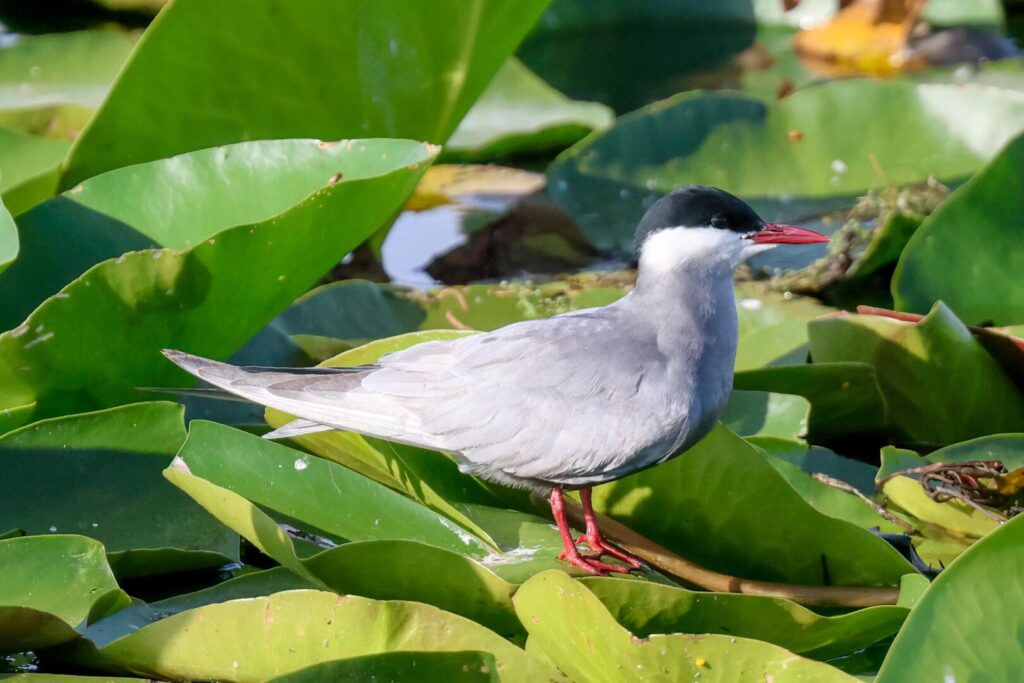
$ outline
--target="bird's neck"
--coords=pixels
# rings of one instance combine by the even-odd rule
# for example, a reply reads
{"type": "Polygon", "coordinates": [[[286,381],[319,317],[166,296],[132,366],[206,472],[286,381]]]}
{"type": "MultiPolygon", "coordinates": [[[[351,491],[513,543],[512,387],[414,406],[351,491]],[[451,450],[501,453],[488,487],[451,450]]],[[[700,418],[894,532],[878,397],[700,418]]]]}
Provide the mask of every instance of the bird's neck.
{"type": "Polygon", "coordinates": [[[716,338],[722,335],[736,334],[736,316],[732,267],[710,267],[706,264],[679,264],[675,269],[655,275],[640,269],[636,286],[630,297],[629,306],[644,311],[645,317],[652,320],[661,331],[659,334],[684,334],[700,332],[716,338]]]}

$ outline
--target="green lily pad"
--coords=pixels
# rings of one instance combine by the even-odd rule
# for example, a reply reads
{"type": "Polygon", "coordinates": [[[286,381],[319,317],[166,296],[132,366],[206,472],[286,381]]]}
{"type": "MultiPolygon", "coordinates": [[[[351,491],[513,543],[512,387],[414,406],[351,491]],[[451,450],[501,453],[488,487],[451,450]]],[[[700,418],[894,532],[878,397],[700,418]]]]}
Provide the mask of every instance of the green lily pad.
{"type": "Polygon", "coordinates": [[[834,313],[836,309],[821,304],[812,298],[796,296],[772,290],[760,283],[754,282],[741,282],[736,284],[735,292],[738,313],[740,342],[737,353],[736,370],[741,371],[762,367],[806,362],[807,325],[811,320],[834,313]]]}
{"type": "Polygon", "coordinates": [[[793,395],[763,392],[733,391],[728,403],[720,419],[728,428],[741,436],[773,436],[787,438],[795,438],[805,429],[810,403],[802,397],[793,395]]]}
{"type": "Polygon", "coordinates": [[[893,643],[876,679],[878,683],[935,680],[978,681],[1016,681],[1024,661],[1019,644],[1020,634],[1024,628],[1024,616],[1019,608],[1024,600],[1024,583],[1019,570],[1024,554],[1024,516],[1017,516],[974,545],[943,571],[912,610],[904,626],[893,643]]]}
{"type": "MultiPolygon", "coordinates": [[[[427,603],[467,617],[501,633],[512,634],[520,632],[521,628],[515,619],[510,600],[514,586],[465,556],[421,543],[401,540],[364,541],[345,544],[301,559],[293,542],[268,515],[240,496],[178,468],[169,468],[164,475],[226,525],[239,533],[259,549],[312,587],[379,599],[404,599],[427,603]],[[415,566],[423,571],[410,571],[415,566]]],[[[227,583],[194,595],[196,600],[205,600],[208,595],[219,597],[227,590],[227,583]]],[[[164,605],[156,604],[154,608],[167,609],[164,605]]],[[[194,606],[208,603],[192,601],[194,606]]]]}
{"type": "Polygon", "coordinates": [[[859,650],[896,633],[906,617],[907,608],[888,605],[871,607],[833,616],[822,616],[790,601],[778,598],[738,594],[697,592],[678,587],[614,578],[583,578],[582,584],[597,597],[622,626],[640,638],[660,633],[720,634],[765,641],[803,655],[824,659],[859,650]]]}
{"type": "Polygon", "coordinates": [[[545,0],[529,0],[512,5],[491,0],[471,5],[456,1],[419,5],[325,3],[283,6],[269,1],[226,0],[213,6],[202,0],[175,0],[153,21],[115,82],[108,97],[75,144],[65,166],[62,189],[114,168],[247,139],[393,137],[444,142],[546,5],[545,0]],[[228,26],[245,41],[227,41],[213,27],[228,26]]]}
{"type": "Polygon", "coordinates": [[[0,197],[11,213],[16,216],[53,195],[56,190],[60,165],[64,159],[70,145],[67,141],[50,139],[31,135],[0,127],[0,197]]]}
{"type": "Polygon", "coordinates": [[[913,568],[886,542],[865,529],[821,513],[806,502],[766,460],[764,454],[720,426],[685,454],[656,467],[594,489],[595,508],[617,519],[682,556],[708,568],[743,578],[814,585],[897,585],[904,574],[913,573],[913,568]]]}
{"type": "Polygon", "coordinates": [[[957,190],[924,223],[911,239],[901,257],[892,282],[892,292],[899,310],[926,312],[937,300],[942,300],[963,320],[973,323],[988,321],[1004,324],[1024,323],[1024,294],[1016,279],[1024,264],[1014,237],[1024,225],[1024,199],[1017,190],[1024,181],[1024,136],[1019,136],[974,177],[957,190]]]}
{"type": "Polygon", "coordinates": [[[409,173],[409,167],[428,160],[435,151],[409,142],[388,140],[330,143],[308,140],[278,140],[245,143],[201,151],[118,170],[95,177],[21,217],[22,252],[17,263],[0,280],[0,286],[18,295],[18,301],[3,312],[0,327],[17,325],[38,303],[96,264],[129,251],[158,246],[189,250],[229,228],[262,226],[271,221],[295,221],[306,211],[311,211],[314,197],[326,199],[352,191],[353,183],[409,173]]]}
{"type": "MultiPolygon", "coordinates": [[[[244,165],[236,186],[276,194],[252,180],[264,164],[307,149],[335,162],[328,167],[347,170],[340,180],[331,174],[296,172],[275,200],[256,201],[251,194],[202,193],[207,217],[227,222],[193,224],[188,232],[176,231],[172,223],[146,222],[153,238],[165,239],[172,234],[179,244],[197,243],[190,248],[134,251],[95,266],[38,307],[21,326],[0,336],[0,409],[36,402],[34,418],[77,412],[139,400],[138,386],[179,386],[192,380],[159,355],[159,349],[172,346],[221,359],[240,347],[328,269],[387,220],[408,195],[436,151],[435,148],[404,141],[354,141],[350,150],[347,145],[325,145],[312,141],[257,142],[194,154],[174,161],[117,172],[174,183],[167,164],[194,168],[176,179],[196,188],[205,186],[205,179],[223,165],[214,162],[235,153],[252,163],[244,165]],[[208,238],[205,230],[236,226],[208,238]],[[246,206],[234,213],[227,206],[246,206]]],[[[95,180],[100,183],[90,201],[120,208],[120,216],[140,216],[156,206],[155,196],[187,203],[194,192],[154,196],[154,203],[124,195],[131,183],[110,185],[107,194],[98,191],[114,175],[95,180]]],[[[20,265],[16,263],[3,274],[4,285],[20,265]]],[[[71,201],[64,197],[53,200],[66,209],[71,201]]],[[[199,206],[184,211],[178,218],[187,219],[199,206]]]]}
{"type": "Polygon", "coordinates": [[[414,602],[382,601],[311,590],[279,592],[268,597],[238,600],[205,606],[163,619],[98,649],[81,642],[71,656],[80,663],[161,678],[238,682],[263,681],[325,662],[391,652],[422,651],[442,652],[481,651],[493,655],[502,681],[540,681],[565,680],[557,672],[478,624],[431,606],[414,602]]]}
{"type": "Polygon", "coordinates": [[[445,517],[394,491],[345,467],[229,427],[206,421],[193,421],[179,456],[193,474],[245,497],[257,504],[299,522],[309,531],[351,541],[392,539],[415,540],[470,556],[482,557],[490,553],[488,544],[445,517]]]}
{"type": "Polygon", "coordinates": [[[130,34],[116,30],[95,30],[41,35],[22,35],[11,45],[0,50],[0,125],[35,134],[71,140],[86,122],[95,108],[100,105],[117,73],[130,54],[134,43],[130,34]]]}
{"type": "Polygon", "coordinates": [[[0,541],[0,565],[4,568],[0,578],[0,654],[53,646],[79,637],[75,629],[80,625],[103,618],[128,605],[130,599],[118,586],[107,564],[103,546],[93,539],[72,535],[28,536],[0,541]]]}
{"type": "Polygon", "coordinates": [[[814,443],[854,434],[882,433],[888,421],[888,411],[875,369],[870,364],[853,362],[833,363],[816,362],[802,364],[760,368],[738,372],[734,379],[734,389],[799,395],[807,399],[811,405],[807,420],[807,438],[814,443]]]}
{"type": "Polygon", "coordinates": [[[765,458],[810,505],[820,512],[836,519],[841,519],[866,529],[877,528],[884,533],[903,533],[905,529],[881,516],[866,502],[855,494],[832,487],[816,479],[796,465],[765,452],[765,458]]]}
{"type": "Polygon", "coordinates": [[[692,680],[738,683],[771,680],[801,679],[828,682],[852,682],[856,679],[826,664],[802,658],[780,647],[752,639],[724,635],[656,634],[639,638],[618,624],[605,606],[582,584],[558,571],[540,573],[521,587],[514,599],[517,612],[530,635],[531,647],[538,647],[573,679],[598,682],[692,680]]]}
{"type": "Polygon", "coordinates": [[[104,544],[119,577],[179,570],[216,567],[238,558],[238,538],[164,481],[160,474],[186,438],[180,405],[155,401],[42,421],[0,436],[0,468],[5,474],[0,484],[0,495],[6,502],[0,512],[0,527],[18,526],[33,534],[72,533],[93,537],[104,544]],[[149,549],[152,555],[142,564],[137,554],[139,549],[149,549]],[[181,553],[170,562],[174,550],[206,552],[181,553]]]}
{"type": "Polygon", "coordinates": [[[874,494],[876,468],[869,464],[839,455],[828,449],[817,446],[812,446],[802,442],[771,437],[754,436],[745,440],[776,458],[792,464],[810,474],[821,473],[847,483],[866,495],[870,496],[874,494]]]}
{"type": "Polygon", "coordinates": [[[495,158],[510,154],[531,154],[564,149],[593,131],[609,125],[614,117],[610,109],[598,103],[573,101],[544,82],[517,59],[509,58],[459,125],[445,146],[444,159],[452,161],[470,161],[495,158]]]}
{"type": "Polygon", "coordinates": [[[962,180],[978,169],[1024,126],[1024,93],[969,86],[913,85],[908,83],[846,80],[805,88],[784,99],[770,103],[734,93],[685,93],[620,118],[615,125],[566,151],[548,170],[550,196],[575,218],[596,247],[630,252],[636,223],[652,200],[681,184],[702,183],[719,186],[747,199],[767,218],[790,221],[824,210],[853,204],[852,199],[874,187],[918,182],[932,176],[944,181],[962,180]],[[970,133],[978,130],[990,131],[984,138],[970,133]],[[857,135],[841,134],[855,128],[857,135]]]}
{"type": "Polygon", "coordinates": [[[755,10],[750,0],[725,0],[713,3],[687,0],[666,3],[652,0],[623,3],[605,0],[555,0],[519,51],[519,57],[559,90],[574,98],[601,101],[622,113],[683,90],[700,87],[700,77],[720,67],[752,44],[755,31],[755,10]]]}
{"type": "Polygon", "coordinates": [[[344,681],[367,681],[386,680],[393,683],[429,681],[443,681],[455,683],[498,683],[501,679],[494,657],[488,653],[471,651],[453,652],[421,652],[394,652],[332,661],[311,666],[286,675],[270,679],[270,683],[318,683],[325,680],[344,681]]]}
{"type": "Polygon", "coordinates": [[[922,322],[913,324],[875,316],[850,316],[819,320],[810,324],[811,355],[816,363],[867,363],[873,367],[887,407],[889,429],[905,442],[939,445],[951,444],[982,435],[1024,430],[1024,397],[994,359],[947,307],[938,303],[922,322]]]}

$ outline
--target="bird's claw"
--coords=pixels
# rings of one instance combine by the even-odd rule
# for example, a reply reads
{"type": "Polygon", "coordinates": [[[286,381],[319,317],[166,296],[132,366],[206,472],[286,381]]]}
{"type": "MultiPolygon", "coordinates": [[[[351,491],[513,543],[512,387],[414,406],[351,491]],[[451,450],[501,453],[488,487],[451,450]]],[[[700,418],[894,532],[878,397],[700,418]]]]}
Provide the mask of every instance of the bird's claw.
{"type": "Polygon", "coordinates": [[[642,569],[644,565],[637,557],[609,544],[599,537],[591,538],[584,534],[575,539],[575,543],[585,543],[593,552],[588,554],[574,553],[563,551],[558,557],[562,560],[567,560],[569,564],[596,575],[605,575],[610,572],[619,573],[628,573],[634,569],[642,569]],[[610,564],[601,560],[606,555],[626,563],[628,567],[610,564]]]}
{"type": "Polygon", "coordinates": [[[559,559],[566,560],[570,565],[578,568],[588,573],[599,576],[606,576],[610,573],[629,573],[632,569],[629,567],[614,565],[601,561],[597,555],[585,555],[578,553],[571,555],[564,552],[559,555],[559,559]]]}

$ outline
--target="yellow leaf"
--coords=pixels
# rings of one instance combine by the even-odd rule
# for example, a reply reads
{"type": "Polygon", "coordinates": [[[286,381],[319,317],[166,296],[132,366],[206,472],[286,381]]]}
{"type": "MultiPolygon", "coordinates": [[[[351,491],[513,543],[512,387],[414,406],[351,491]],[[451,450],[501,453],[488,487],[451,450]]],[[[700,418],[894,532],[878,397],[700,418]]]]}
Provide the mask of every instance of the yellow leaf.
{"type": "Polygon", "coordinates": [[[842,10],[827,24],[799,32],[794,40],[794,47],[808,68],[828,76],[861,75],[885,76],[921,66],[916,60],[909,60],[904,56],[907,40],[924,3],[922,0],[857,0],[842,10]]]}
{"type": "Polygon", "coordinates": [[[406,210],[421,211],[448,204],[461,204],[474,197],[501,198],[514,198],[530,194],[544,188],[545,175],[503,166],[470,164],[439,164],[431,167],[422,178],[414,193],[405,206],[406,210]]]}

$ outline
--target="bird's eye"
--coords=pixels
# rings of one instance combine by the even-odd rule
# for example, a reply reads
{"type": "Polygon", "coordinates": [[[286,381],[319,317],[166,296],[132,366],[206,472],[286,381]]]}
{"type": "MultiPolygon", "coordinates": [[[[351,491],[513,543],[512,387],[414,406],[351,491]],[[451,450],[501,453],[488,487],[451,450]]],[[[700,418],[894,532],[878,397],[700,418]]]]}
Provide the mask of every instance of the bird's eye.
{"type": "Polygon", "coordinates": [[[722,214],[717,214],[712,217],[710,222],[712,227],[719,229],[728,229],[730,226],[728,218],[722,214]]]}

